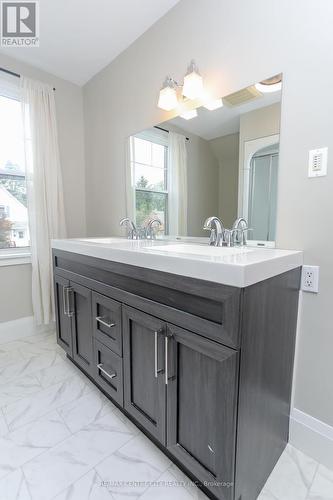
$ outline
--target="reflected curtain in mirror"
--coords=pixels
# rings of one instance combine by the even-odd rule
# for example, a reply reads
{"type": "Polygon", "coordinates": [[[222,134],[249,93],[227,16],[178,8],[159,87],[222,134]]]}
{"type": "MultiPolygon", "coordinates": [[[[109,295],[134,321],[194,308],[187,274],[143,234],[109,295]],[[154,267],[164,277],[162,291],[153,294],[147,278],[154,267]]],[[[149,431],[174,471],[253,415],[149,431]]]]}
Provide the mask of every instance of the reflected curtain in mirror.
{"type": "Polygon", "coordinates": [[[168,185],[169,197],[169,234],[178,235],[187,234],[187,163],[186,136],[170,131],[169,134],[168,159],[169,181],[168,185]]]}

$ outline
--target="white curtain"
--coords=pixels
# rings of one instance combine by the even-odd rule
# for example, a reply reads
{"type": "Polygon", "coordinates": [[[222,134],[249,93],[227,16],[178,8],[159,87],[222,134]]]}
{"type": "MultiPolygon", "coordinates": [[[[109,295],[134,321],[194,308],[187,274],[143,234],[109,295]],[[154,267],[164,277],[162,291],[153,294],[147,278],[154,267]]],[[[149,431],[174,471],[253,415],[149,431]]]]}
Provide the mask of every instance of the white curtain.
{"type": "Polygon", "coordinates": [[[168,181],[169,201],[168,205],[169,209],[169,234],[174,235],[187,235],[187,160],[186,137],[180,134],[169,131],[168,160],[168,170],[169,174],[168,181]]]}
{"type": "Polygon", "coordinates": [[[50,323],[54,318],[54,300],[53,293],[51,239],[66,237],[62,181],[57,134],[56,114],[54,92],[52,88],[42,83],[21,76],[21,93],[26,163],[27,194],[32,262],[32,297],[35,320],[38,325],[50,323]]]}
{"type": "Polygon", "coordinates": [[[126,142],[125,161],[126,171],[125,169],[126,194],[126,216],[130,218],[133,221],[135,221],[135,184],[134,180],[133,157],[134,153],[133,149],[134,145],[134,141],[133,137],[129,137],[126,142]]]}

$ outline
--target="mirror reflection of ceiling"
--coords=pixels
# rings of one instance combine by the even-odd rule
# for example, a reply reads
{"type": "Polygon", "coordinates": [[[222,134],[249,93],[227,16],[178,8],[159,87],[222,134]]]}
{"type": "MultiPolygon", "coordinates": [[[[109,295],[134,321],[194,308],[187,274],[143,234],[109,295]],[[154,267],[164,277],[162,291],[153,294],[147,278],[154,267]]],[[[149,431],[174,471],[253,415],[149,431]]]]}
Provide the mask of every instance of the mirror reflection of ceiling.
{"type": "Polygon", "coordinates": [[[258,97],[246,101],[242,104],[234,106],[227,105],[228,95],[223,100],[224,106],[211,112],[203,107],[197,109],[198,116],[190,120],[186,120],[178,116],[168,122],[178,127],[184,131],[197,135],[204,139],[209,140],[219,137],[239,132],[240,122],[240,116],[248,112],[262,108],[281,101],[281,90],[273,93],[260,94],[258,97]]]}

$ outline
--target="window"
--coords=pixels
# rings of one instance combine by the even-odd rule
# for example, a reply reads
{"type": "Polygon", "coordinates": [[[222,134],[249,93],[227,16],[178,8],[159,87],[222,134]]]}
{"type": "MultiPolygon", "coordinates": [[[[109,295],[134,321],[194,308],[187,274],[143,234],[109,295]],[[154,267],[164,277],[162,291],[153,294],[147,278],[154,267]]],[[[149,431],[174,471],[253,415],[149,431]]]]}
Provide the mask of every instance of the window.
{"type": "Polygon", "coordinates": [[[7,92],[3,92],[3,87],[0,83],[0,249],[12,249],[18,247],[28,247],[30,243],[29,238],[26,186],[24,164],[23,130],[22,126],[21,109],[20,101],[16,98],[10,97],[7,92]]]}
{"type": "Polygon", "coordinates": [[[168,140],[167,133],[153,130],[148,130],[131,138],[131,165],[134,178],[135,190],[135,204],[136,222],[137,226],[144,226],[151,218],[158,218],[163,223],[158,234],[168,234],[168,140]]]}

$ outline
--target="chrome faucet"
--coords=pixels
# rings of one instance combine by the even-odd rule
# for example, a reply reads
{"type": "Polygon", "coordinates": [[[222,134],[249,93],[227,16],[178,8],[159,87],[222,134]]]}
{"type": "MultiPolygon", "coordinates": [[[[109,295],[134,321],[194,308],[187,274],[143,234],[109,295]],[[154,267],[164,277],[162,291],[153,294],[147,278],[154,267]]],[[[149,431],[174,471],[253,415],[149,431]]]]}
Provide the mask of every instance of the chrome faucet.
{"type": "Polygon", "coordinates": [[[136,227],[134,223],[130,218],[126,217],[120,220],[120,226],[124,226],[127,227],[127,235],[128,239],[137,239],[138,237],[138,235],[136,227]]]}
{"type": "Polygon", "coordinates": [[[233,234],[233,243],[234,245],[245,246],[247,243],[245,232],[249,230],[247,221],[242,217],[236,219],[234,223],[232,228],[233,234]]]}
{"type": "Polygon", "coordinates": [[[209,244],[213,246],[226,246],[231,247],[236,246],[243,246],[247,244],[246,240],[245,233],[248,229],[247,221],[242,217],[238,218],[234,223],[231,229],[225,228],[221,220],[218,217],[214,216],[206,219],[203,228],[205,230],[210,230],[210,237],[209,244]]]}
{"type": "Polygon", "coordinates": [[[161,220],[157,218],[152,218],[154,219],[149,220],[146,227],[146,238],[149,239],[156,239],[156,233],[153,226],[156,223],[158,226],[159,229],[162,225],[162,224],[161,220]]]}
{"type": "Polygon", "coordinates": [[[212,246],[222,246],[225,242],[225,229],[223,223],[218,217],[214,216],[207,218],[202,229],[210,231],[210,237],[209,244],[212,246]]]}

